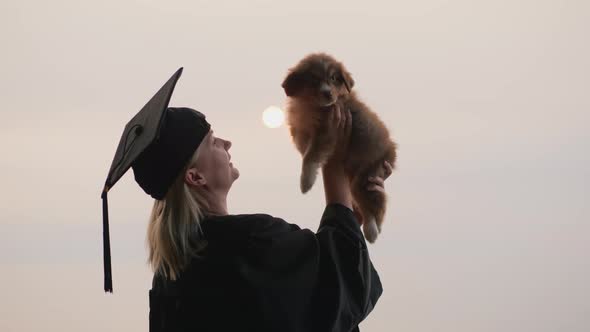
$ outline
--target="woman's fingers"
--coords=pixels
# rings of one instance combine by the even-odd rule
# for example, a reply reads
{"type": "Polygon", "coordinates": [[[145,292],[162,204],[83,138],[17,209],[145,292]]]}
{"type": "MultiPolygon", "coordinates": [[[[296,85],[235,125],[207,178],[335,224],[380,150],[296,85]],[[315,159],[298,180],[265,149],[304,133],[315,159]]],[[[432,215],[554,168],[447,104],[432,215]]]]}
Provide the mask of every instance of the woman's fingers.
{"type": "Polygon", "coordinates": [[[332,106],[330,118],[333,127],[336,128],[339,137],[347,139],[351,132],[352,128],[352,117],[349,109],[343,109],[337,104],[332,106]]]}
{"type": "Polygon", "coordinates": [[[342,130],[346,131],[347,119],[347,115],[345,109],[339,108],[340,109],[341,119],[341,126],[342,130]]]}
{"type": "Polygon", "coordinates": [[[384,179],[380,177],[369,177],[369,182],[371,182],[373,184],[379,185],[383,187],[384,185],[384,179]]]}
{"type": "Polygon", "coordinates": [[[330,112],[329,118],[331,127],[332,126],[337,127],[338,122],[337,121],[337,109],[335,108],[333,108],[330,112]]]}
{"type": "Polygon", "coordinates": [[[340,108],[338,104],[334,104],[329,112],[330,112],[330,122],[332,129],[338,132],[342,131],[345,126],[345,115],[341,108],[340,108]]]}
{"type": "Polygon", "coordinates": [[[393,167],[388,161],[384,161],[384,169],[385,173],[383,177],[376,176],[372,176],[368,177],[369,184],[366,186],[367,190],[372,191],[376,191],[384,193],[385,192],[384,187],[384,181],[391,175],[393,171],[393,167]]]}
{"type": "Polygon", "coordinates": [[[335,113],[336,119],[335,121],[336,125],[337,128],[341,128],[342,116],[341,111],[337,104],[334,106],[333,112],[335,113]]]}
{"type": "Polygon", "coordinates": [[[350,135],[352,130],[352,117],[351,113],[349,109],[345,109],[347,110],[344,110],[345,118],[344,129],[345,127],[345,132],[344,134],[347,139],[350,135]]]}
{"type": "Polygon", "coordinates": [[[385,193],[385,191],[384,187],[379,185],[372,184],[367,186],[367,190],[372,191],[377,191],[383,193],[385,193]]]}
{"type": "Polygon", "coordinates": [[[338,143],[336,143],[340,146],[336,148],[342,151],[346,151],[348,147],[350,136],[352,126],[351,125],[351,115],[349,111],[350,110],[339,108],[341,116],[341,121],[339,125],[339,129],[338,136],[339,134],[338,143]]]}
{"type": "Polygon", "coordinates": [[[384,179],[380,177],[368,177],[369,183],[366,188],[370,191],[377,191],[383,193],[385,193],[384,184],[384,179]]]}

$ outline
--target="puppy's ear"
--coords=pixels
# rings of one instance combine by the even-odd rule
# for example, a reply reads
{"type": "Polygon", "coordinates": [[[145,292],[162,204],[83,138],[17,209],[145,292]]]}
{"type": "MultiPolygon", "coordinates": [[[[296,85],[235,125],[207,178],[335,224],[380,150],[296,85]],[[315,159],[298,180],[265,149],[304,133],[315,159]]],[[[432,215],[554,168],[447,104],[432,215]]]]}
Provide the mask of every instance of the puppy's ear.
{"type": "Polygon", "coordinates": [[[342,74],[343,82],[349,93],[350,93],[355,83],[351,75],[348,71],[344,70],[343,69],[342,74]]]}
{"type": "Polygon", "coordinates": [[[291,71],[285,79],[282,84],[282,86],[287,96],[291,97],[295,95],[300,91],[304,84],[304,78],[302,73],[297,71],[291,71]]]}

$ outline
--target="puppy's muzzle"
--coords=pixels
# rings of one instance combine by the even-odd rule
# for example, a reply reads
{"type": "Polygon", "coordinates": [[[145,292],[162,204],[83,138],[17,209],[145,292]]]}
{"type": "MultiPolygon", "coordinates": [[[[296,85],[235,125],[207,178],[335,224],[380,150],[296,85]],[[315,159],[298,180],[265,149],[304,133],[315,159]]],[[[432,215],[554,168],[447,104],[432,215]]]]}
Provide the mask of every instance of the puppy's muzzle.
{"type": "Polygon", "coordinates": [[[322,100],[323,98],[324,103],[328,105],[334,102],[334,97],[332,93],[332,90],[330,86],[326,84],[322,84],[320,87],[319,91],[319,95],[322,100]]]}

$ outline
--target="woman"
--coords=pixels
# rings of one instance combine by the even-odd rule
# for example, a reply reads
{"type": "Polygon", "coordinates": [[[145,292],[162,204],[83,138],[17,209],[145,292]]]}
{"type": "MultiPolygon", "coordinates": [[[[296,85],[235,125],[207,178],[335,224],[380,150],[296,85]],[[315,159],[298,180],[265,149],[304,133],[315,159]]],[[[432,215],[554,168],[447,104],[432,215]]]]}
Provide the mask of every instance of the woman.
{"type": "MultiPolygon", "coordinates": [[[[202,137],[186,164],[160,199],[155,200],[148,228],[149,260],[154,271],[153,285],[150,293],[150,331],[358,331],[358,324],[370,313],[382,292],[380,280],[369,258],[368,251],[356,217],[353,211],[349,185],[340,162],[342,152],[337,151],[334,156],[322,169],[327,204],[317,234],[266,214],[234,215],[228,213],[227,196],[233,183],[239,176],[239,171],[233,166],[229,152],[232,143],[217,136],[200,113],[186,108],[168,108],[168,124],[162,130],[162,136],[165,141],[168,133],[179,133],[174,123],[182,124],[189,129],[181,129],[202,137]],[[189,117],[194,123],[194,130],[187,125],[189,117]]],[[[344,146],[350,133],[350,114],[334,108],[328,130],[333,131],[340,136],[339,146],[344,146]]],[[[142,161],[133,165],[138,183],[149,193],[142,181],[142,161]]],[[[373,178],[369,190],[383,191],[383,178],[373,178]]],[[[387,177],[391,172],[391,165],[385,166],[387,177]]]]}

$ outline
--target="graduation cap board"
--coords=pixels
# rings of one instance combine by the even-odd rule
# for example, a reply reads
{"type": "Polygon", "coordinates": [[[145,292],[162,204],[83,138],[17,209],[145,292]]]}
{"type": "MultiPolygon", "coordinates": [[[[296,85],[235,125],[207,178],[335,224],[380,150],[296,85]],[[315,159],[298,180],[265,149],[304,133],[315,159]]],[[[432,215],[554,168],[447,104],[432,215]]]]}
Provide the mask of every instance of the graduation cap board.
{"type": "Polygon", "coordinates": [[[129,122],[124,129],[107,177],[101,196],[103,203],[104,285],[105,292],[113,292],[112,281],[107,193],[124,174],[132,167],[135,174],[135,179],[144,191],[156,199],[163,199],[168,189],[184,165],[185,165],[210,129],[204,115],[192,109],[186,108],[169,108],[168,105],[177,82],[182,73],[183,68],[179,68],[176,72],[129,122]]]}

